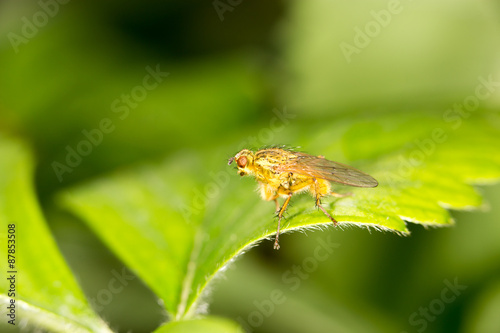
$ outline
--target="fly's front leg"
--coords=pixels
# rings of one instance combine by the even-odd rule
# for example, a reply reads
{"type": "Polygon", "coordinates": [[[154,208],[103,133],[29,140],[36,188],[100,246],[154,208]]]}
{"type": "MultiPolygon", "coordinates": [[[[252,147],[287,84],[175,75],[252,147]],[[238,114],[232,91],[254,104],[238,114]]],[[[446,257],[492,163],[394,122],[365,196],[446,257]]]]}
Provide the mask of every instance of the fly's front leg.
{"type": "Polygon", "coordinates": [[[278,214],[278,224],[277,229],[274,246],[274,249],[277,250],[280,248],[279,243],[280,226],[281,220],[286,209],[288,205],[293,194],[291,193],[289,193],[282,207],[279,209],[278,214]]]}
{"type": "Polygon", "coordinates": [[[279,196],[278,192],[276,188],[267,184],[261,183],[260,184],[260,192],[261,196],[264,200],[269,201],[273,200],[275,202],[276,208],[275,213],[277,214],[279,211],[279,205],[278,200],[279,196]]]}

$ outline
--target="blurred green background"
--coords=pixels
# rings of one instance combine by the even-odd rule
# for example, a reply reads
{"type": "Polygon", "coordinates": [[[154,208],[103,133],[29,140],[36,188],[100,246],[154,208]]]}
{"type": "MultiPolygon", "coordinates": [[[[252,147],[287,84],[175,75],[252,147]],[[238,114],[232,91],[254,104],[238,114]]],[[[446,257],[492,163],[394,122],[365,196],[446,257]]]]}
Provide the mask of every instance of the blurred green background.
{"type": "MultiPolygon", "coordinates": [[[[269,125],[275,109],[287,111],[295,117],[289,121],[300,131],[301,126],[313,127],[341,116],[365,112],[373,115],[424,110],[440,114],[473,93],[479,78],[500,75],[500,7],[496,1],[293,1],[71,1],[9,1],[0,2],[0,132],[24,138],[34,147],[37,161],[36,188],[51,228],[64,255],[89,298],[94,297],[123,266],[81,221],[55,207],[52,196],[59,190],[146,161],[156,161],[186,150],[210,153],[223,164],[250,137],[269,125]],[[72,170],[57,177],[53,162],[64,163],[68,150],[74,148],[107,117],[115,127],[72,170]],[[166,73],[155,88],[142,95],[136,88],[152,68],[166,73]]],[[[491,209],[487,212],[453,212],[457,227],[428,230],[412,224],[410,238],[358,229],[283,235],[284,250],[272,251],[272,242],[265,242],[237,260],[212,287],[210,313],[234,319],[249,331],[258,332],[500,332],[500,288],[500,186],[482,188],[491,209]],[[313,254],[318,242],[329,238],[340,246],[294,290],[283,280],[294,267],[313,254]],[[412,314],[440,299],[447,280],[468,286],[460,295],[424,324],[411,325],[412,314]],[[255,314],[275,289],[282,292],[286,300],[255,325],[255,314]]],[[[114,328],[122,332],[150,332],[163,322],[165,315],[153,294],[137,278],[108,305],[94,309],[114,328]]],[[[498,91],[480,105],[497,115],[500,98],[498,91]]],[[[301,144],[299,133],[288,142],[255,142],[269,144],[301,144]]]]}

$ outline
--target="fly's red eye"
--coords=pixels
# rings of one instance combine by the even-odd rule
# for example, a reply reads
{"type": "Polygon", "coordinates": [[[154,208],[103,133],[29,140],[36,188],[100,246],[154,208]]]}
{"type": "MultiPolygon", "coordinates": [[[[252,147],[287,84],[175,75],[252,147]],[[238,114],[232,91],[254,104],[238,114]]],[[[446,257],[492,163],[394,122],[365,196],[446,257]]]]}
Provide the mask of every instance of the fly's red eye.
{"type": "Polygon", "coordinates": [[[243,168],[247,165],[247,158],[244,156],[242,156],[238,158],[237,163],[238,167],[243,168]]]}

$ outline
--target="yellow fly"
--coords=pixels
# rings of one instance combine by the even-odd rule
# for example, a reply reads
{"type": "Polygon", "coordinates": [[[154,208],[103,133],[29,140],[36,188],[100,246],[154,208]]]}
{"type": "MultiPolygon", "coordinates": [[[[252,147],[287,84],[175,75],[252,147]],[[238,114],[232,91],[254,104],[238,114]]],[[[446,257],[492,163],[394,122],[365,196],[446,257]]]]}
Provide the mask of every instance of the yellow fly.
{"type": "Polygon", "coordinates": [[[293,194],[308,190],[315,199],[316,205],[336,226],[337,222],[321,205],[320,198],[330,195],[337,197],[346,196],[331,191],[331,182],[358,187],[375,187],[379,184],[374,178],[352,167],[325,159],[324,156],[315,156],[304,153],[278,148],[260,149],[256,152],[246,149],[242,150],[228,160],[229,165],[235,160],[239,176],[251,175],[257,180],[262,198],[267,201],[274,200],[276,204],[276,212],[278,216],[278,223],[274,249],[279,249],[280,222],[293,194]],[[281,196],[286,198],[280,209],[277,198],[281,196]]]}

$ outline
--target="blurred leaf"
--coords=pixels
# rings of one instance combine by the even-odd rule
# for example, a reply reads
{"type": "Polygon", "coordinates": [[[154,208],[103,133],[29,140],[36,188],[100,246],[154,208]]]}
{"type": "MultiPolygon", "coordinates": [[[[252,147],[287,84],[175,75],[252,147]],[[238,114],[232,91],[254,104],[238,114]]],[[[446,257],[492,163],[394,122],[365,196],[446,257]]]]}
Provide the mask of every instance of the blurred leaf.
{"type": "MultiPolygon", "coordinates": [[[[2,260],[2,272],[14,270],[16,288],[15,295],[16,315],[16,325],[23,327],[39,327],[56,332],[111,332],[104,322],[93,312],[58,249],[46,225],[41,212],[37,204],[32,185],[33,162],[27,148],[21,143],[2,138],[0,142],[0,216],[2,230],[0,236],[3,244],[7,244],[7,237],[8,225],[15,224],[15,268],[6,267],[7,260],[2,260]]],[[[0,284],[2,291],[0,298],[1,307],[4,312],[11,298],[6,291],[10,289],[10,281],[2,277],[0,284]]],[[[5,314],[1,320],[2,325],[7,325],[5,314]]]]}
{"type": "MultiPolygon", "coordinates": [[[[167,310],[175,319],[191,318],[204,308],[202,296],[212,278],[239,254],[260,240],[274,235],[276,222],[273,218],[273,204],[261,201],[251,189],[254,182],[241,180],[224,163],[227,156],[214,149],[204,154],[180,153],[158,165],[150,165],[117,174],[63,193],[61,197],[63,204],[83,219],[126,264],[162,299],[167,310]]],[[[339,222],[340,226],[355,225],[395,231],[402,234],[409,233],[404,220],[426,225],[439,226],[449,225],[453,222],[446,208],[467,209],[481,207],[481,198],[470,184],[476,182],[492,182],[500,177],[499,131],[481,116],[469,119],[456,129],[439,119],[419,114],[393,115],[377,120],[365,115],[365,119],[379,127],[390,123],[388,130],[376,130],[371,137],[362,133],[357,137],[351,133],[360,126],[362,116],[322,123],[322,129],[310,127],[308,136],[312,143],[324,137],[324,132],[339,135],[345,153],[363,160],[363,164],[353,163],[379,180],[380,186],[373,189],[341,188],[339,192],[352,192],[352,196],[341,198],[325,198],[323,204],[339,222]],[[406,133],[398,140],[397,133],[406,133]],[[394,142],[387,141],[387,136],[394,138],[394,142]],[[404,143],[411,138],[419,140],[404,143]],[[369,147],[374,147],[375,153],[370,152],[369,147]]],[[[312,227],[330,226],[328,218],[314,207],[314,201],[309,197],[298,195],[288,213],[283,230],[288,231],[312,227]]],[[[340,147],[333,138],[322,142],[322,149],[310,153],[339,156],[340,147]]],[[[288,137],[295,133],[292,127],[288,137]]]]}
{"type": "MultiPolygon", "coordinates": [[[[173,59],[162,53],[160,58],[138,48],[137,44],[110,27],[109,17],[94,14],[102,4],[74,3],[61,7],[59,15],[16,53],[6,37],[4,47],[0,47],[0,62],[10,66],[0,66],[0,128],[15,134],[21,133],[34,144],[40,159],[36,179],[43,194],[62,184],[51,163],[56,162],[69,166],[69,151],[76,150],[79,144],[90,141],[92,154],[79,154],[82,158],[78,166],[63,174],[62,181],[66,184],[114,169],[118,166],[162,155],[180,147],[200,147],[217,137],[212,134],[226,131],[228,127],[258,112],[266,86],[252,56],[240,51],[209,56],[173,59]],[[100,130],[102,120],[111,121],[110,130],[105,132],[100,130]],[[100,131],[101,135],[94,134],[95,139],[89,141],[89,133],[100,131]],[[59,54],[59,61],[54,62],[53,54],[59,54]],[[88,20],[94,23],[89,26],[88,20]]],[[[22,20],[17,20],[10,27],[0,31],[20,33],[22,20]]],[[[146,10],[152,9],[142,3],[135,5],[146,10]]],[[[15,12],[3,16],[18,16],[15,12]]]]}
{"type": "Polygon", "coordinates": [[[238,325],[231,321],[225,319],[214,317],[208,317],[206,318],[193,320],[189,320],[178,322],[172,322],[165,325],[156,330],[155,329],[155,333],[242,333],[244,332],[238,325]]]}
{"type": "Polygon", "coordinates": [[[471,310],[467,319],[466,325],[463,332],[472,333],[495,333],[500,331],[500,322],[498,319],[498,314],[500,310],[500,281],[495,281],[486,287],[484,291],[480,295],[476,301],[472,303],[471,310]]]}
{"type": "Polygon", "coordinates": [[[328,114],[358,107],[392,106],[396,109],[453,101],[473,92],[479,74],[486,76],[495,72],[499,49],[498,45],[499,33],[496,22],[498,9],[495,1],[462,1],[450,7],[450,2],[415,1],[391,2],[381,0],[360,2],[314,1],[292,1],[288,19],[282,28],[284,56],[280,63],[287,71],[280,84],[282,100],[291,108],[302,110],[308,113],[328,114]]]}

